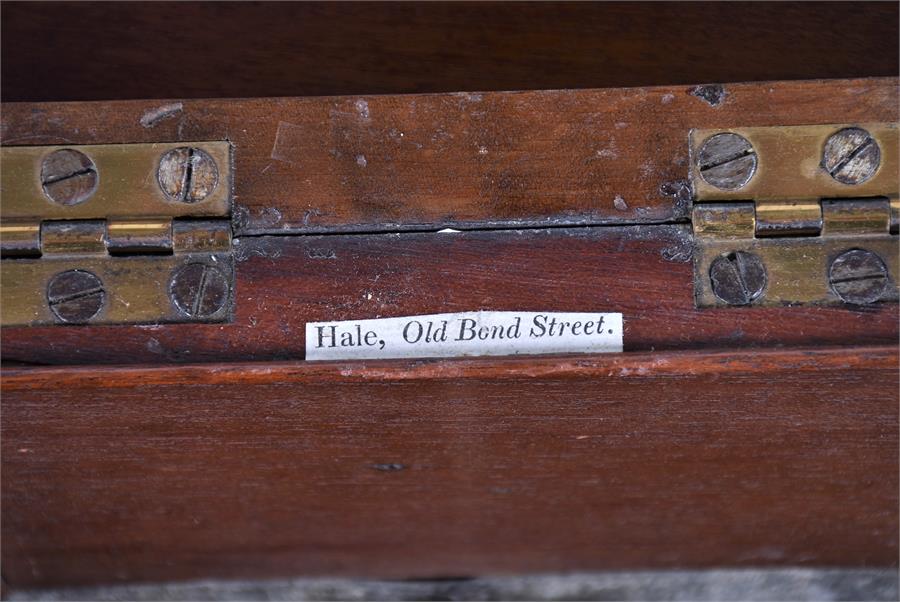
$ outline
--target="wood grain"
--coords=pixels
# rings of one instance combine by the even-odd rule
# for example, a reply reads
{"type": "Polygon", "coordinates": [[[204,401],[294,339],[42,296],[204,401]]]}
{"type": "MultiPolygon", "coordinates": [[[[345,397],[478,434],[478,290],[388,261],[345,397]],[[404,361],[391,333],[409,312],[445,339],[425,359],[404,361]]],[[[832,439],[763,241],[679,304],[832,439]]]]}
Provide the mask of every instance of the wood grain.
{"type": "Polygon", "coordinates": [[[3,330],[2,411],[2,555],[4,588],[180,579],[323,575],[423,578],[544,571],[731,566],[897,566],[898,545],[898,327],[895,303],[865,308],[693,308],[687,141],[689,129],[898,120],[897,4],[886,4],[426,4],[3,4],[2,82],[3,100],[104,100],[92,103],[3,103],[0,139],[6,145],[228,140],[234,145],[237,300],[233,323],[211,325],[21,328],[3,330]],[[330,363],[278,362],[303,358],[303,327],[310,321],[476,310],[623,311],[626,354],[473,360],[330,363]],[[742,84],[697,89],[703,81],[874,76],[891,78],[742,84]],[[342,97],[194,100],[203,96],[346,94],[342,97]],[[655,88],[489,92],[497,89],[651,85],[655,88]],[[456,91],[480,92],[382,97],[378,93],[456,91]],[[477,230],[453,234],[402,232],[447,227],[477,230]],[[27,367],[12,363],[89,364],[82,367],[27,367]]]}
{"type": "Polygon", "coordinates": [[[442,361],[5,369],[2,376],[3,572],[11,587],[119,581],[290,575],[361,575],[396,578],[629,568],[794,565],[819,566],[896,566],[898,483],[898,353],[895,346],[878,348],[646,354],[442,361]]]}
{"type": "Polygon", "coordinates": [[[693,128],[898,121],[898,81],[893,79],[874,79],[725,85],[715,107],[689,86],[630,89],[288,99],[131,101],[91,103],[3,104],[0,137],[5,145],[128,143],[140,142],[230,140],[234,146],[235,226],[238,234],[396,231],[439,228],[534,227],[687,221],[691,192],[684,183],[688,174],[688,131],[693,128]]]}
{"type": "Polygon", "coordinates": [[[471,90],[558,89],[762,80],[889,76],[898,74],[898,9],[896,3],[814,2],[745,3],[496,3],[201,3],[197,2],[118,4],[81,2],[21,3],[5,3],[2,25],[2,95],[4,100],[52,101],[182,97],[186,98],[419,93],[471,90]]]}
{"type": "Polygon", "coordinates": [[[476,310],[565,311],[616,311],[625,314],[625,351],[791,345],[795,346],[893,344],[898,338],[897,304],[876,304],[872,306],[695,309],[690,235],[688,225],[403,234],[244,237],[237,246],[235,313],[232,323],[135,326],[62,326],[3,329],[3,358],[8,361],[47,363],[135,363],[303,359],[306,322],[375,318],[476,310]]]}

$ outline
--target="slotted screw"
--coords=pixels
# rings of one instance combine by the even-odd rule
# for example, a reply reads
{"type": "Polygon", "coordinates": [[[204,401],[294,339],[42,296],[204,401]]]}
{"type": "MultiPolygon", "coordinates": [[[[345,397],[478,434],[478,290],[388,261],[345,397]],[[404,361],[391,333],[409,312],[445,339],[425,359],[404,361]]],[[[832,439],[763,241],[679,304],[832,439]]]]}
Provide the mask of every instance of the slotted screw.
{"type": "Polygon", "coordinates": [[[873,176],[879,167],[881,158],[880,147],[868,132],[861,128],[852,127],[843,129],[830,136],[826,142],[823,153],[822,166],[836,181],[850,185],[855,185],[864,182],[873,176]]]}
{"type": "Polygon", "coordinates": [[[186,203],[195,203],[203,200],[216,188],[218,180],[218,172],[216,164],[210,155],[200,149],[189,147],[179,147],[169,151],[161,157],[157,172],[159,186],[170,200],[186,203]]]}
{"type": "Polygon", "coordinates": [[[54,315],[61,321],[71,323],[85,323],[98,314],[104,305],[106,294],[102,281],[93,273],[83,270],[69,270],[55,275],[49,282],[46,295],[48,304],[54,315]]]}
{"type": "Polygon", "coordinates": [[[700,175],[704,181],[718,188],[726,190],[734,190],[743,187],[755,175],[758,160],[755,150],[750,142],[741,136],[733,133],[721,133],[710,137],[703,144],[698,154],[697,165],[700,175]]]}
{"type": "Polygon", "coordinates": [[[875,302],[883,295],[890,285],[887,267],[881,258],[873,252],[863,249],[852,249],[837,256],[831,264],[828,275],[831,288],[844,302],[855,304],[867,304],[875,302]]]}
{"type": "Polygon", "coordinates": [[[71,149],[62,149],[50,153],[43,158],[40,175],[42,188],[46,196],[54,202],[66,206],[72,206],[86,201],[95,191],[98,185],[99,177],[96,166],[92,160],[82,152],[71,149]]]}
{"type": "Polygon", "coordinates": [[[170,280],[169,291],[171,299],[178,310],[186,316],[194,318],[208,318],[214,315],[224,307],[229,295],[229,285],[225,274],[217,267],[202,263],[190,263],[177,269],[170,280]]]}
{"type": "Polygon", "coordinates": [[[762,260],[756,254],[740,251],[717,257],[710,266],[709,275],[713,292],[721,300],[731,305],[748,305],[760,297],[763,293],[767,284],[767,274],[762,260]]]}

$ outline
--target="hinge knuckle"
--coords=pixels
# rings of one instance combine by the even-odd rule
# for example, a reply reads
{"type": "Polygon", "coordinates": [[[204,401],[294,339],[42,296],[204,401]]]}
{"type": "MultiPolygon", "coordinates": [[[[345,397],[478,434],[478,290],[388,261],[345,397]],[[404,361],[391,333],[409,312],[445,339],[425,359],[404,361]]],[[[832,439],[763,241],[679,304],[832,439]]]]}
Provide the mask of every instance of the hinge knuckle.
{"type": "Polygon", "coordinates": [[[756,226],[756,217],[753,203],[706,203],[694,205],[692,217],[693,228],[695,235],[699,236],[719,238],[745,238],[753,236],[756,226]]]}
{"type": "Polygon", "coordinates": [[[891,234],[898,234],[900,231],[900,199],[896,198],[889,199],[890,209],[890,224],[889,228],[891,234]]]}
{"type": "Polygon", "coordinates": [[[162,219],[111,219],[107,221],[107,237],[108,249],[111,254],[122,253],[136,254],[141,253],[158,253],[171,252],[173,247],[172,220],[168,218],[162,219]]]}
{"type": "Polygon", "coordinates": [[[691,175],[695,197],[691,220],[695,237],[695,298],[698,306],[866,303],[898,300],[900,202],[898,198],[898,173],[900,169],[897,123],[870,123],[838,125],[754,127],[723,130],[692,130],[690,135],[691,175]],[[753,274],[752,284],[741,280],[753,274]]]}
{"type": "Polygon", "coordinates": [[[0,223],[0,257],[39,257],[41,253],[41,226],[40,222],[22,220],[18,221],[12,221],[0,223]]]}
{"type": "Polygon", "coordinates": [[[846,236],[870,234],[891,234],[891,210],[889,201],[885,199],[856,199],[836,200],[822,200],[824,223],[823,234],[829,236],[846,236]]]}
{"type": "Polygon", "coordinates": [[[811,236],[818,235],[822,230],[823,225],[822,208],[817,200],[810,201],[757,201],[755,205],[756,221],[755,235],[760,237],[783,236],[811,236]]]}
{"type": "Polygon", "coordinates": [[[0,210],[0,241],[3,288],[0,321],[4,326],[68,323],[145,323],[229,320],[234,290],[234,265],[231,242],[231,147],[226,141],[156,144],[123,144],[58,147],[2,147],[2,206],[0,210]]]}
{"type": "Polygon", "coordinates": [[[193,252],[208,252],[213,253],[232,252],[231,224],[220,221],[196,221],[192,220],[175,222],[173,229],[173,248],[176,253],[193,252]]]}
{"type": "Polygon", "coordinates": [[[105,223],[101,220],[82,220],[73,222],[59,221],[42,222],[41,227],[41,255],[64,254],[71,255],[94,254],[106,254],[106,230],[105,223]]]}

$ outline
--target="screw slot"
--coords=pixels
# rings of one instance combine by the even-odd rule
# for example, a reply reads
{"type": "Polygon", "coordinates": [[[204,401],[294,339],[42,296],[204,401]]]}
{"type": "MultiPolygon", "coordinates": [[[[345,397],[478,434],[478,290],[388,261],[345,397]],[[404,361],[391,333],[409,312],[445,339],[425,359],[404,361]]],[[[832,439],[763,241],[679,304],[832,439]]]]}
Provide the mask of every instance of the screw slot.
{"type": "Polygon", "coordinates": [[[756,172],[758,160],[755,150],[750,142],[741,136],[733,133],[721,133],[710,137],[703,144],[698,154],[697,165],[701,178],[711,185],[724,190],[736,190],[747,184],[756,172]]]}
{"type": "Polygon", "coordinates": [[[40,179],[44,194],[52,201],[60,205],[69,206],[80,204],[92,196],[97,189],[99,178],[96,166],[90,157],[79,151],[71,149],[62,149],[50,153],[44,157],[41,167],[40,179]]]}

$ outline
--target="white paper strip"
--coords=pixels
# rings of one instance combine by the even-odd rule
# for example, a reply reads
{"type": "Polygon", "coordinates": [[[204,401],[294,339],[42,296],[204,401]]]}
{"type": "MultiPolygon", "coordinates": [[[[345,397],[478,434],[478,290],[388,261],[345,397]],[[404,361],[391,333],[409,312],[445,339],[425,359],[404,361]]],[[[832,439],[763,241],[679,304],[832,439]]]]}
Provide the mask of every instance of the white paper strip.
{"type": "Polygon", "coordinates": [[[482,311],[478,312],[450,313],[394,318],[306,323],[306,360],[321,360],[458,357],[463,356],[490,356],[534,354],[621,352],[623,347],[623,318],[621,313],[566,313],[544,312],[482,311]]]}

